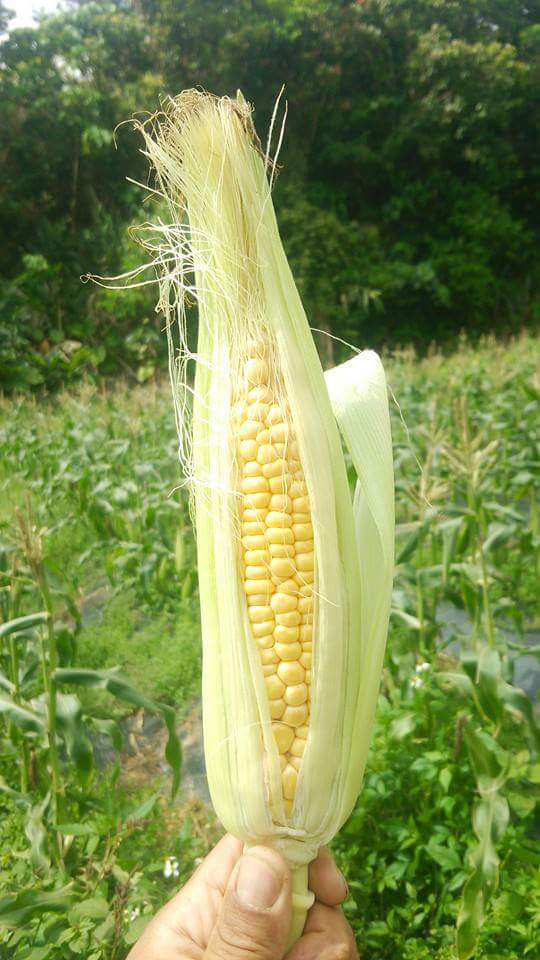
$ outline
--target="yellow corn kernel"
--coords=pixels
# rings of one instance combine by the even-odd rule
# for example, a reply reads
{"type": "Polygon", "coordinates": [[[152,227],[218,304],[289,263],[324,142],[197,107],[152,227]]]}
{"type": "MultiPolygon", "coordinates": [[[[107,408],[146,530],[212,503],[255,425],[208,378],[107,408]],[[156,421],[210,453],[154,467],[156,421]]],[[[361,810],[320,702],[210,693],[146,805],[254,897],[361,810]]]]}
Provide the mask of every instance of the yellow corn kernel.
{"type": "Polygon", "coordinates": [[[271,557],[295,557],[295,546],[292,544],[268,544],[268,552],[271,557]]]}
{"type": "Polygon", "coordinates": [[[273,619],[273,609],[269,606],[253,606],[248,608],[248,612],[249,618],[252,623],[261,623],[267,620],[273,619]]]}
{"type": "Polygon", "coordinates": [[[269,409],[268,404],[262,403],[253,403],[248,406],[246,413],[248,420],[255,421],[264,422],[266,418],[269,409]]]}
{"type": "Polygon", "coordinates": [[[255,638],[264,637],[268,635],[272,635],[274,628],[274,619],[266,621],[252,623],[252,631],[255,638]]]}
{"type": "Polygon", "coordinates": [[[302,628],[298,627],[288,627],[277,625],[274,630],[274,635],[276,642],[281,644],[297,642],[301,637],[301,633],[300,632],[302,628]]]}
{"type": "Polygon", "coordinates": [[[268,386],[257,386],[248,391],[247,397],[248,403],[264,403],[269,405],[273,398],[273,395],[268,386]]]}
{"type": "Polygon", "coordinates": [[[302,757],[305,749],[306,744],[306,740],[300,738],[296,736],[291,745],[289,749],[291,754],[296,757],[302,757]]]}
{"type": "Polygon", "coordinates": [[[297,598],[281,591],[279,588],[278,591],[271,597],[270,605],[275,614],[282,614],[293,611],[297,608],[298,604],[297,598]]]}
{"type": "Polygon", "coordinates": [[[280,659],[286,661],[299,660],[302,654],[302,648],[300,643],[281,643],[277,642],[274,646],[275,651],[280,659]]]}
{"type": "Polygon", "coordinates": [[[275,585],[269,580],[257,580],[246,580],[244,584],[244,589],[246,594],[268,595],[269,596],[275,592],[275,585]]]}
{"type": "Polygon", "coordinates": [[[294,578],[299,586],[309,585],[313,584],[314,580],[314,571],[298,571],[294,578]]]}
{"type": "Polygon", "coordinates": [[[286,473],[285,474],[272,477],[269,478],[269,484],[270,490],[273,494],[282,493],[287,493],[289,486],[292,482],[292,478],[290,474],[286,473]]]}
{"type": "Polygon", "coordinates": [[[289,431],[287,425],[281,421],[272,425],[269,429],[270,438],[272,443],[287,443],[289,431]]]}
{"type": "MultiPolygon", "coordinates": [[[[254,493],[246,494],[244,497],[244,503],[246,507],[250,507],[253,509],[259,510],[267,507],[272,496],[269,491],[267,492],[262,491],[254,493]]],[[[291,518],[288,525],[292,525],[292,518],[291,518]]]]}
{"type": "Polygon", "coordinates": [[[279,578],[288,578],[294,576],[296,569],[296,563],[294,558],[290,557],[275,557],[271,559],[270,566],[270,570],[272,575],[279,578]]]}
{"type": "Polygon", "coordinates": [[[245,420],[239,427],[238,435],[240,440],[255,440],[260,430],[260,423],[257,421],[245,420]]]}
{"type": "MultiPolygon", "coordinates": [[[[292,512],[292,502],[290,497],[285,494],[276,494],[271,496],[269,507],[271,511],[287,512],[288,513],[292,512]]],[[[264,482],[268,484],[268,480],[264,482]]]]}
{"type": "Polygon", "coordinates": [[[248,383],[251,385],[258,385],[267,383],[268,373],[268,367],[265,361],[259,358],[253,358],[247,360],[244,366],[244,374],[248,383]]]}
{"type": "Polygon", "coordinates": [[[282,476],[290,472],[284,459],[276,459],[271,462],[262,464],[263,475],[268,479],[273,477],[282,476]]]}
{"type": "Polygon", "coordinates": [[[249,440],[240,440],[240,453],[242,458],[247,461],[252,461],[256,459],[258,450],[258,445],[255,439],[249,440]]]}
{"type": "Polygon", "coordinates": [[[294,800],[297,781],[297,772],[292,766],[288,765],[282,773],[283,794],[285,799],[290,801],[294,800]]]}
{"type": "Polygon", "coordinates": [[[283,695],[286,703],[291,706],[298,706],[306,702],[308,697],[308,689],[305,683],[295,685],[286,687],[283,695]]]}
{"type": "Polygon", "coordinates": [[[270,404],[267,414],[267,421],[269,425],[283,421],[284,412],[279,404],[270,404]]]}
{"type": "Polygon", "coordinates": [[[288,627],[292,627],[299,626],[301,622],[303,622],[301,615],[297,610],[292,610],[292,611],[275,615],[276,624],[288,627]]]}
{"type": "Polygon", "coordinates": [[[293,727],[295,727],[303,725],[307,719],[308,715],[308,709],[307,704],[305,704],[295,706],[289,705],[280,716],[283,722],[288,724],[293,727]]]}
{"type": "Polygon", "coordinates": [[[281,699],[270,700],[269,705],[270,715],[272,719],[279,720],[283,715],[286,709],[284,700],[280,698],[281,699]]]}
{"type": "Polygon", "coordinates": [[[274,639],[271,633],[262,636],[258,636],[254,637],[256,643],[261,651],[273,651],[274,647],[274,639]]]}
{"type": "Polygon", "coordinates": [[[259,606],[264,606],[268,605],[269,600],[269,596],[266,594],[251,594],[246,597],[248,607],[259,606]]]}
{"type": "Polygon", "coordinates": [[[243,469],[243,473],[245,478],[258,477],[262,477],[262,469],[260,464],[256,460],[245,462],[243,469]]]}
{"type": "Polygon", "coordinates": [[[304,682],[305,672],[304,667],[297,661],[281,661],[277,667],[277,673],[279,677],[287,687],[295,685],[304,682]]]}
{"type": "MultiPolygon", "coordinates": [[[[266,526],[270,529],[279,529],[293,526],[292,518],[288,513],[280,511],[272,511],[272,510],[267,513],[265,520],[266,520],[266,526]]],[[[265,505],[269,502],[271,495],[268,495],[268,501],[265,505]]],[[[293,534],[294,536],[294,529],[293,534]]]]}
{"type": "Polygon", "coordinates": [[[264,530],[263,523],[264,525],[264,518],[265,514],[263,509],[246,506],[244,503],[244,508],[241,515],[242,523],[251,523],[256,522],[261,526],[261,530],[264,530]]]}
{"type": "Polygon", "coordinates": [[[248,566],[268,566],[270,559],[270,551],[262,549],[264,550],[252,550],[244,552],[244,563],[248,566]]]}
{"type": "Polygon", "coordinates": [[[258,449],[257,456],[257,461],[261,468],[261,472],[264,475],[263,467],[273,463],[278,460],[278,455],[275,447],[270,444],[261,444],[258,449]]]}
{"type": "Polygon", "coordinates": [[[261,650],[261,663],[265,665],[275,664],[279,665],[281,661],[275,652],[273,648],[261,650]]]}
{"type": "Polygon", "coordinates": [[[309,540],[304,540],[306,541],[296,540],[295,542],[296,552],[301,553],[308,553],[314,551],[314,543],[313,539],[309,540]]]}
{"type": "Polygon", "coordinates": [[[242,523],[242,537],[255,536],[260,535],[261,531],[261,523],[257,521],[250,521],[242,523]]]}
{"type": "Polygon", "coordinates": [[[303,497],[307,497],[307,486],[304,481],[293,480],[290,486],[289,494],[293,500],[303,497]]]}
{"type": "Polygon", "coordinates": [[[242,493],[251,494],[262,492],[269,492],[269,488],[268,481],[261,475],[254,476],[245,476],[241,484],[242,493]]]}
{"type": "Polygon", "coordinates": [[[296,598],[299,593],[299,587],[297,583],[293,579],[289,579],[284,581],[280,583],[278,589],[280,594],[290,595],[296,598]]]}
{"type": "Polygon", "coordinates": [[[313,572],[314,568],[314,553],[297,553],[296,557],[297,569],[301,572],[313,572]]]}
{"type": "Polygon", "coordinates": [[[294,539],[294,535],[291,529],[287,528],[277,529],[279,528],[268,528],[265,533],[265,537],[268,543],[288,544],[293,545],[295,541],[294,539]]]}
{"type": "Polygon", "coordinates": [[[285,695],[285,699],[288,691],[285,685],[276,674],[265,678],[265,683],[269,699],[273,700],[281,698],[285,695]]]}
{"type": "Polygon", "coordinates": [[[261,534],[242,536],[242,544],[245,550],[265,550],[267,546],[267,541],[264,535],[261,534]]]}
{"type": "Polygon", "coordinates": [[[284,754],[288,751],[295,739],[295,734],[293,728],[281,723],[272,723],[272,730],[278,749],[279,753],[284,754]]]}
{"type": "Polygon", "coordinates": [[[245,572],[248,580],[264,580],[268,577],[268,573],[267,568],[263,565],[258,565],[256,566],[247,566],[245,572]]]}
{"type": "Polygon", "coordinates": [[[311,523],[304,523],[292,524],[292,519],[291,521],[292,529],[295,540],[306,540],[313,539],[313,528],[311,523]]]}

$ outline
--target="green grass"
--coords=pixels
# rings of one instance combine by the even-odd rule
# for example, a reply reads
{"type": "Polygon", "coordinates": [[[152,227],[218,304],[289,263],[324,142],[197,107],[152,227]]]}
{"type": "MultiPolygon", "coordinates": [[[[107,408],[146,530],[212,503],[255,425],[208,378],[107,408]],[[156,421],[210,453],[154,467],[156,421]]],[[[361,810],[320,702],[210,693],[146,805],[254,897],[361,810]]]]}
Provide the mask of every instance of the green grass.
{"type": "Polygon", "coordinates": [[[78,641],[78,661],[81,666],[98,669],[120,665],[138,688],[155,698],[176,706],[180,715],[200,693],[201,652],[198,611],[193,600],[187,600],[174,612],[154,613],[138,606],[134,592],[127,591],[110,599],[101,611],[97,610],[82,628],[78,641]]]}

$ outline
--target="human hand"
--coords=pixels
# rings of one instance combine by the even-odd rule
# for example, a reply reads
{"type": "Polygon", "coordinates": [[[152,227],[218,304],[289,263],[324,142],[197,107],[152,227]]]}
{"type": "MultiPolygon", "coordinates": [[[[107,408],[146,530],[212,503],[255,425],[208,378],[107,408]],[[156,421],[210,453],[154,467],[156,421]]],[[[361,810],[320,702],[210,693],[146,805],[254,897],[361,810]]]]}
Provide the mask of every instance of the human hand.
{"type": "MultiPolygon", "coordinates": [[[[244,854],[242,843],[228,834],[213,849],[186,884],[155,916],[129,954],[127,960],[260,960],[283,960],[291,916],[291,873],[284,860],[276,851],[258,845],[244,854]]],[[[339,906],[346,897],[347,887],[329,852],[323,849],[309,869],[309,886],[317,898],[308,915],[303,935],[287,954],[287,960],[359,960],[352,932],[339,906]]]]}

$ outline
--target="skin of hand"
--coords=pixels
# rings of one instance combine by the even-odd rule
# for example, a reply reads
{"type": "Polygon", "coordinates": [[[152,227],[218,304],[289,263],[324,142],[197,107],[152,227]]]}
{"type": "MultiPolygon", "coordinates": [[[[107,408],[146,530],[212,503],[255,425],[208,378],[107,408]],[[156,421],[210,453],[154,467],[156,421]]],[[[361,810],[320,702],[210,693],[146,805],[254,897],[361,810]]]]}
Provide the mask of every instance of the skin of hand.
{"type": "MultiPolygon", "coordinates": [[[[280,853],[258,845],[243,853],[243,843],[227,834],[203,861],[189,881],[153,918],[129,954],[127,960],[257,960],[283,960],[291,916],[291,873],[280,853]]],[[[286,955],[286,960],[359,960],[352,931],[340,907],[347,894],[346,883],[328,851],[323,848],[309,869],[309,886],[317,898],[308,915],[302,937],[286,955]]]]}

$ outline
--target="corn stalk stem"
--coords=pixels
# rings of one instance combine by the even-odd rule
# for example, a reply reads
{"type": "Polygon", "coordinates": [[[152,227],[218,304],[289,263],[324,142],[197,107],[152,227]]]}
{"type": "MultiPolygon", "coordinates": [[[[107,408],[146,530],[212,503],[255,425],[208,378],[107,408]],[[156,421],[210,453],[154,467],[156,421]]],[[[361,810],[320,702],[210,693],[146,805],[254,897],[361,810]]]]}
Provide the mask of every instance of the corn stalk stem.
{"type": "Polygon", "coordinates": [[[495,644],[495,633],[493,617],[489,593],[489,580],[484,545],[486,529],[483,520],[482,508],[473,490],[473,503],[475,514],[476,540],[478,557],[481,571],[484,630],[489,645],[492,649],[495,644]]]}
{"type": "Polygon", "coordinates": [[[287,953],[301,936],[303,931],[307,916],[307,912],[314,901],[314,896],[308,888],[308,864],[292,870],[292,915],[288,941],[286,948],[287,953]]]}
{"type": "Polygon", "coordinates": [[[495,644],[495,635],[492,611],[489,595],[488,576],[487,568],[483,546],[482,538],[479,531],[478,541],[479,539],[479,552],[480,564],[482,575],[482,587],[484,614],[484,627],[489,646],[493,648],[495,644]]]}
{"type": "MultiPolygon", "coordinates": [[[[24,736],[19,734],[14,725],[10,731],[10,738],[13,742],[17,742],[20,738],[21,754],[20,777],[21,793],[27,793],[29,786],[29,754],[28,745],[24,736]]],[[[11,636],[9,640],[11,679],[14,687],[13,694],[13,699],[18,705],[21,701],[19,678],[19,657],[16,638],[11,636]]]]}
{"type": "Polygon", "coordinates": [[[484,548],[484,533],[480,506],[475,487],[469,483],[468,496],[468,504],[470,511],[474,514],[475,544],[473,551],[477,556],[481,574],[483,620],[484,632],[490,647],[494,646],[495,638],[493,618],[489,593],[489,581],[484,548]]]}
{"type": "MultiPolygon", "coordinates": [[[[20,783],[22,793],[27,793],[29,788],[29,753],[28,744],[24,735],[19,733],[10,722],[8,729],[9,738],[15,743],[20,742],[21,750],[20,783]]],[[[9,639],[9,647],[11,678],[13,685],[13,700],[20,705],[21,699],[19,671],[19,651],[16,638],[12,635],[9,639]]],[[[20,586],[13,578],[10,583],[9,618],[14,619],[18,616],[19,610],[20,586]]]]}
{"type": "Polygon", "coordinates": [[[530,512],[530,525],[533,536],[536,571],[538,576],[540,577],[540,551],[537,546],[538,540],[540,533],[540,513],[534,490],[531,490],[530,499],[531,497],[530,512]]]}
{"type": "MultiPolygon", "coordinates": [[[[57,717],[56,686],[54,676],[57,666],[57,652],[54,631],[53,606],[50,592],[43,569],[40,565],[36,572],[39,587],[48,616],[46,628],[42,633],[41,654],[41,662],[44,686],[47,702],[47,738],[50,764],[54,823],[61,823],[63,786],[62,782],[57,744],[57,717]]],[[[56,833],[56,844],[58,852],[61,858],[62,842],[60,835],[56,833]]]]}

